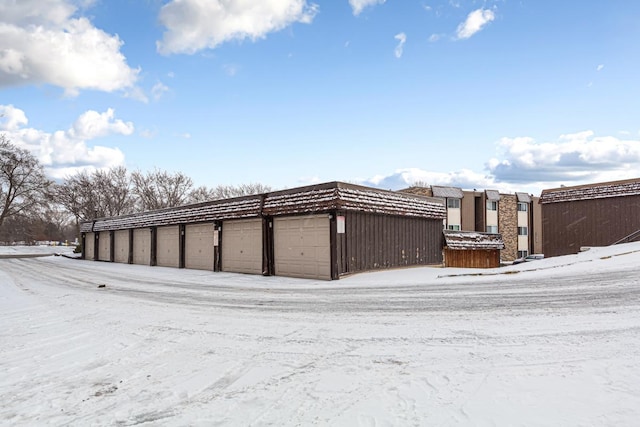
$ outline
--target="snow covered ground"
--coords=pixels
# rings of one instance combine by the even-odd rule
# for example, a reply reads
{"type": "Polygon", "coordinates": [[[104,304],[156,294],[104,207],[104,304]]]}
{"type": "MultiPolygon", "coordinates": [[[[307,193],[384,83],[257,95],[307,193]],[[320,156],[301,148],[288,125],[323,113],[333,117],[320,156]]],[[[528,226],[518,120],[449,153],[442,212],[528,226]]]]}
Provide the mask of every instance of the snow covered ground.
{"type": "Polygon", "coordinates": [[[93,262],[56,257],[0,259],[0,425],[340,425],[348,426],[445,425],[592,425],[633,426],[640,421],[640,243],[593,249],[584,253],[491,270],[417,268],[361,274],[333,282],[326,282],[93,262]]]}

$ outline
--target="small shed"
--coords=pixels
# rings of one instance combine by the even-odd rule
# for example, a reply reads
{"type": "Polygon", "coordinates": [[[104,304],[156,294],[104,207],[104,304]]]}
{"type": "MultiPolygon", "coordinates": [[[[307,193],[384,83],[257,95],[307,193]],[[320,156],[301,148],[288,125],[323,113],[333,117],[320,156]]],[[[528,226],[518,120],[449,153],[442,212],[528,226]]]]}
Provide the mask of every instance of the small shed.
{"type": "Polygon", "coordinates": [[[494,268],[500,266],[500,252],[505,246],[500,233],[487,233],[444,230],[444,262],[446,267],[477,268],[494,268]]]}

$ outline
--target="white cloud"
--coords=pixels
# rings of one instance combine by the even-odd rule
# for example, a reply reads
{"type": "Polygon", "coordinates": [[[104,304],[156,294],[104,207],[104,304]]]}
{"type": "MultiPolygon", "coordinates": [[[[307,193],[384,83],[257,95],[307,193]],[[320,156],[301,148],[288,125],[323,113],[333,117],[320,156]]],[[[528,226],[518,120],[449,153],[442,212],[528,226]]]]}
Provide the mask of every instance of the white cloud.
{"type": "Polygon", "coordinates": [[[505,138],[501,139],[498,145],[502,152],[502,159],[491,159],[486,166],[498,182],[545,182],[553,185],[571,183],[594,182],[613,179],[621,179],[637,176],[640,169],[640,140],[623,140],[612,136],[596,137],[591,130],[578,133],[561,135],[557,141],[540,143],[529,137],[505,138]]]}
{"type": "Polygon", "coordinates": [[[81,89],[90,89],[110,92],[133,86],[140,70],[132,69],[126,64],[126,59],[120,51],[123,42],[116,36],[108,34],[92,25],[90,21],[83,17],[75,17],[76,9],[69,0],[19,0],[21,1],[0,1],[0,87],[28,84],[49,84],[63,88],[67,96],[75,96],[81,89]]]}
{"type": "Polygon", "coordinates": [[[465,189],[494,189],[504,192],[522,191],[538,195],[543,188],[554,188],[564,185],[573,185],[633,178],[640,175],[640,139],[621,139],[611,136],[597,137],[591,130],[577,133],[562,135],[555,141],[540,143],[529,137],[503,138],[497,143],[500,155],[487,161],[484,173],[464,169],[450,172],[437,172],[414,168],[399,169],[390,174],[375,176],[371,178],[358,180],[362,184],[386,189],[397,190],[408,187],[419,181],[431,185],[440,185],[458,187],[465,189]]]}
{"type": "Polygon", "coordinates": [[[492,177],[466,169],[452,172],[438,172],[428,171],[418,168],[406,168],[400,169],[388,175],[380,175],[361,181],[364,184],[386,189],[397,190],[411,186],[418,182],[428,183],[430,185],[438,185],[458,187],[465,189],[482,188],[506,189],[507,187],[496,188],[496,184],[492,177]]]}
{"type": "Polygon", "coordinates": [[[604,68],[604,64],[599,64],[596,69],[597,72],[598,70],[598,72],[602,70],[604,68]]]}
{"type": "Polygon", "coordinates": [[[438,34],[433,34],[428,38],[429,42],[436,42],[442,37],[438,34]]]}
{"type": "Polygon", "coordinates": [[[226,74],[231,77],[235,76],[238,72],[240,68],[238,65],[234,64],[226,64],[222,66],[226,74]]]}
{"type": "Polygon", "coordinates": [[[349,3],[352,8],[353,13],[356,17],[358,15],[367,7],[385,3],[386,0],[349,0],[349,3]]]}
{"type": "Polygon", "coordinates": [[[101,146],[88,147],[87,142],[93,139],[116,134],[125,135],[132,135],[134,128],[133,124],[114,118],[114,112],[111,108],[102,113],[94,111],[88,111],[79,116],[70,128],[65,131],[60,130],[50,133],[40,130],[26,127],[28,122],[25,112],[10,105],[0,105],[0,131],[13,143],[29,150],[38,158],[45,168],[46,172],[50,177],[59,179],[78,171],[113,167],[124,164],[124,155],[119,149],[101,146]]]}
{"type": "Polygon", "coordinates": [[[124,92],[124,97],[127,98],[133,99],[144,103],[148,103],[149,101],[148,97],[147,96],[143,90],[139,87],[135,86],[128,89],[124,92]]]}
{"type": "Polygon", "coordinates": [[[212,0],[208,1],[196,0],[172,0],[161,8],[159,19],[166,28],[162,40],[157,42],[158,51],[163,54],[182,53],[191,54],[204,49],[213,48],[228,41],[249,39],[253,41],[265,37],[269,33],[281,30],[296,22],[311,23],[318,10],[318,5],[310,4],[305,0],[277,0],[243,1],[212,0]]]}
{"type": "Polygon", "coordinates": [[[484,28],[484,26],[495,19],[495,15],[493,11],[489,9],[478,9],[469,13],[466,20],[458,26],[456,33],[457,39],[465,39],[469,38],[484,28]]]}
{"type": "Polygon", "coordinates": [[[159,100],[165,93],[169,91],[169,87],[163,84],[163,83],[159,81],[152,87],[151,91],[152,95],[155,100],[159,100]]]}
{"type": "Polygon", "coordinates": [[[404,44],[406,43],[406,34],[404,33],[400,33],[396,35],[395,34],[394,38],[399,41],[399,42],[394,51],[396,58],[400,58],[402,57],[404,44]]]}

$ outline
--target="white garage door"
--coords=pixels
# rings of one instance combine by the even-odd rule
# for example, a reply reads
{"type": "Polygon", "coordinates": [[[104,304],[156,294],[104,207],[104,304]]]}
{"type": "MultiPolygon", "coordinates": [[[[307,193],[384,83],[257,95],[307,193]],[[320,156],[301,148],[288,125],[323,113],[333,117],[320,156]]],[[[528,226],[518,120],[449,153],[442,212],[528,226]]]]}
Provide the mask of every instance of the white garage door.
{"type": "Polygon", "coordinates": [[[196,224],[186,225],[185,230],[185,267],[191,269],[213,270],[214,262],[214,223],[207,223],[205,224],[196,224]]]}
{"type": "Polygon", "coordinates": [[[148,228],[141,228],[139,229],[135,229],[133,235],[133,263],[141,265],[150,265],[151,234],[150,229],[148,228]]]}
{"type": "Polygon", "coordinates": [[[103,231],[99,233],[99,252],[98,256],[100,261],[111,261],[110,254],[111,242],[110,237],[110,233],[107,231],[103,231]]]}
{"type": "Polygon", "coordinates": [[[157,245],[156,260],[158,266],[173,267],[179,267],[179,226],[165,226],[157,228],[157,245]]]}
{"type": "Polygon", "coordinates": [[[222,271],[256,274],[262,274],[262,219],[258,219],[227,221],[223,222],[222,231],[222,251],[221,255],[222,261],[222,271]]]}
{"type": "Polygon", "coordinates": [[[95,240],[94,233],[92,232],[90,233],[86,233],[85,238],[85,246],[84,251],[86,261],[87,260],[94,260],[94,254],[95,240]]]}
{"type": "Polygon", "coordinates": [[[128,263],[129,253],[129,230],[117,230],[114,234],[114,261],[120,263],[128,263]]]}
{"type": "Polygon", "coordinates": [[[330,226],[328,215],[310,216],[274,218],[274,252],[275,274],[283,276],[322,279],[331,280],[330,257],[330,226]]]}

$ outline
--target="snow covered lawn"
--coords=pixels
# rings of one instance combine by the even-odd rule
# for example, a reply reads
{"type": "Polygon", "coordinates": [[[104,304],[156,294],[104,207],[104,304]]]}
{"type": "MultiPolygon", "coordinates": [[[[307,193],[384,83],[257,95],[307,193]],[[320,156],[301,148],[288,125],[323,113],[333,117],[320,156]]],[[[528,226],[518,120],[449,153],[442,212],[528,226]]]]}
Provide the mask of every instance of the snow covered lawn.
{"type": "Polygon", "coordinates": [[[640,418],[640,243],[593,249],[575,256],[560,257],[492,270],[417,268],[361,274],[334,282],[326,282],[82,261],[60,257],[0,259],[0,424],[5,425],[362,425],[564,425],[637,425],[640,418]]]}

